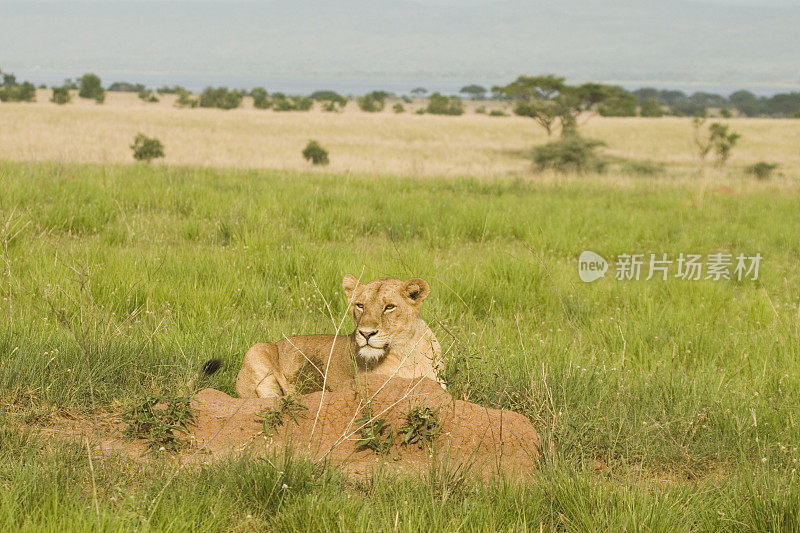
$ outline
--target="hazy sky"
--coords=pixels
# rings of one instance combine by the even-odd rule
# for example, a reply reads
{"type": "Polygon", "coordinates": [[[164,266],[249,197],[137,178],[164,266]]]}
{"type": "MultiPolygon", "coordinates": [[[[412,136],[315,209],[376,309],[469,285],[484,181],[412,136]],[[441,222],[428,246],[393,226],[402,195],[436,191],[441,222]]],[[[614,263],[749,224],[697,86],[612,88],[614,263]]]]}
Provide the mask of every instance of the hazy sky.
{"type": "Polygon", "coordinates": [[[91,70],[108,77],[134,79],[137,75],[224,78],[316,77],[330,79],[391,79],[505,81],[522,74],[556,72],[575,80],[592,80],[633,84],[731,86],[800,88],[800,0],[415,0],[171,1],[0,1],[0,66],[5,71],[76,76],[91,70]]]}

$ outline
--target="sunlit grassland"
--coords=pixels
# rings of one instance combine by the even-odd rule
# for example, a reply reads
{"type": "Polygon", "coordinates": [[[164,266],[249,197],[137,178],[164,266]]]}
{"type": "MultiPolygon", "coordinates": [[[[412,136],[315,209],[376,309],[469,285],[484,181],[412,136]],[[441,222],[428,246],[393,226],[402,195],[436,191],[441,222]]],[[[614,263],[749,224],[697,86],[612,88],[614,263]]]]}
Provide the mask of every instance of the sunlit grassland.
{"type": "MultiPolygon", "coordinates": [[[[412,111],[425,106],[424,99],[406,105],[407,112],[395,115],[389,104],[382,113],[363,113],[352,100],[342,113],[325,113],[317,106],[310,112],[280,112],[253,109],[248,97],[240,109],[226,111],[215,109],[175,109],[173,96],[165,95],[158,104],[146,104],[130,93],[109,93],[105,105],[74,97],[74,101],[62,107],[49,102],[49,91],[39,90],[37,103],[0,104],[0,159],[20,161],[41,160],[74,163],[132,163],[131,143],[138,132],[158,138],[165,144],[165,163],[179,165],[309,170],[310,165],[301,158],[301,150],[311,138],[318,141],[330,151],[330,171],[340,173],[369,173],[422,177],[452,176],[489,177],[526,176],[529,172],[531,146],[548,141],[543,129],[530,119],[515,116],[491,117],[473,112],[477,104],[510,111],[508,102],[468,102],[466,115],[455,117],[417,115],[412,111]]],[[[635,160],[669,164],[667,175],[673,178],[687,178],[698,168],[690,118],[606,118],[582,117],[582,133],[607,143],[604,149],[608,155],[635,160]]],[[[800,120],[734,119],[724,121],[743,136],[734,150],[726,176],[741,177],[744,166],[762,161],[780,163],[778,172],[796,178],[800,172],[800,120]]]]}
{"type": "Polygon", "coordinates": [[[800,492],[795,468],[800,457],[798,296],[800,290],[797,189],[791,180],[769,183],[730,181],[725,191],[697,183],[620,175],[578,178],[416,179],[314,172],[209,169],[152,165],[84,165],[53,163],[1,163],[1,238],[0,381],[3,431],[0,435],[0,518],[11,529],[74,529],[237,530],[268,527],[296,531],[390,529],[417,531],[464,529],[561,529],[756,530],[797,529],[800,492]],[[172,464],[136,464],[110,456],[96,457],[92,476],[85,448],[22,435],[23,420],[45,423],[53,417],[130,405],[147,392],[177,390],[208,357],[221,357],[227,366],[209,384],[230,393],[244,351],[253,343],[295,333],[332,332],[326,300],[337,319],[345,310],[339,286],[345,272],[364,276],[424,277],[434,289],[421,312],[442,342],[450,391],[486,406],[511,408],[530,417],[552,449],[537,475],[524,483],[480,486],[443,468],[422,483],[380,474],[360,484],[300,461],[290,470],[247,460],[182,471],[166,495],[158,496],[172,464]],[[587,248],[610,258],[622,253],[761,253],[764,257],[759,281],[616,281],[611,276],[588,285],[577,279],[577,256],[587,248]]]}

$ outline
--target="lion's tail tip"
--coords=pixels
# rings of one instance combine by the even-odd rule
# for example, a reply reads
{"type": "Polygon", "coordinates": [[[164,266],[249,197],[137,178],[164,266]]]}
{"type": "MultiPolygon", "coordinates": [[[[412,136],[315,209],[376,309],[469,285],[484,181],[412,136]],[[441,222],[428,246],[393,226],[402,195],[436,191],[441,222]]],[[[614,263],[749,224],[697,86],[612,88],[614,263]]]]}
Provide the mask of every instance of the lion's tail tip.
{"type": "Polygon", "coordinates": [[[201,375],[210,376],[214,374],[221,369],[223,365],[223,361],[218,358],[214,358],[207,361],[201,365],[200,370],[201,375]]]}

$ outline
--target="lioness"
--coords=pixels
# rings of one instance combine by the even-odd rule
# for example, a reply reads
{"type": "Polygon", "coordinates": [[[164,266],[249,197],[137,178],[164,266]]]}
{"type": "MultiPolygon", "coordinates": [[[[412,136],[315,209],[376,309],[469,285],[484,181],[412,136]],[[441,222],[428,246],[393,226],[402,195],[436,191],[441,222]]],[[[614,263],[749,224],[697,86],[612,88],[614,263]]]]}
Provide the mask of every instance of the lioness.
{"type": "Polygon", "coordinates": [[[274,342],[256,344],[245,354],[236,384],[237,395],[242,398],[281,396],[300,390],[322,390],[323,380],[326,387],[332,390],[353,379],[356,374],[370,372],[395,375],[406,378],[426,377],[438,380],[437,366],[441,357],[441,348],[433,333],[418,315],[422,303],[430,292],[429,284],[421,278],[413,278],[405,282],[394,278],[379,278],[364,284],[348,273],[343,279],[342,287],[352,308],[355,330],[349,335],[307,335],[290,337],[274,342]]]}

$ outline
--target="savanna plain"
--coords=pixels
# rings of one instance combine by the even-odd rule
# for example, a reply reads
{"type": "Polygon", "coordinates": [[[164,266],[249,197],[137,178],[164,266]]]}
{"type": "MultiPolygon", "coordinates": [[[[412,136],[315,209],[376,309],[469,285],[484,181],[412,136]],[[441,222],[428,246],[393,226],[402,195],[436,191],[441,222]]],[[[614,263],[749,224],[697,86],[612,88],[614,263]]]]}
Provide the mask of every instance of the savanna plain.
{"type": "Polygon", "coordinates": [[[725,167],[698,164],[690,118],[587,118],[580,132],[605,143],[606,171],[581,175],[532,172],[530,149],[548,140],[531,119],[467,114],[460,117],[383,113],[281,113],[244,108],[235,110],[174,109],[168,101],[148,106],[130,95],[109,95],[106,104],[0,104],[0,525],[7,531],[622,531],[800,531],[800,313],[800,202],[800,120],[726,119],[741,137],[725,167]],[[206,384],[232,394],[242,355],[254,343],[293,334],[334,332],[347,307],[339,285],[345,272],[363,276],[423,277],[433,289],[421,312],[443,345],[445,381],[455,397],[527,415],[542,436],[544,456],[533,475],[488,479],[441,458],[423,475],[404,475],[380,466],[367,476],[353,477],[287,449],[264,458],[246,456],[184,466],[168,451],[138,458],[99,449],[90,430],[78,435],[69,427],[87,427],[139,404],[146,395],[176,395],[204,360],[218,356],[225,364],[206,384]],[[621,254],[762,254],[758,280],[667,279],[615,280],[614,269],[593,284],[579,281],[577,258],[586,249],[611,259],[621,254]],[[139,131],[162,140],[167,155],[161,162],[134,164],[129,146],[139,131]],[[312,137],[331,151],[328,168],[311,167],[299,154],[312,137]],[[759,181],[744,169],[761,160],[780,164],[772,178],[759,181]]]}

